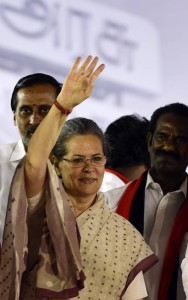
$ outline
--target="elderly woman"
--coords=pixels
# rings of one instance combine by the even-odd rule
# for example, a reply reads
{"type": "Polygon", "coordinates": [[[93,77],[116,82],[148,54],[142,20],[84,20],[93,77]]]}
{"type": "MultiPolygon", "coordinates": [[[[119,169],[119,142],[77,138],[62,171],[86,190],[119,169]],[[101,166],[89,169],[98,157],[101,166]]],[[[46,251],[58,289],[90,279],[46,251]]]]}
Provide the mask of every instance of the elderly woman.
{"type": "Polygon", "coordinates": [[[76,118],[67,121],[53,150],[53,160],[56,167],[57,173],[61,179],[71,208],[76,217],[81,236],[81,256],[85,275],[86,275],[85,287],[80,293],[80,299],[120,299],[124,295],[123,299],[140,299],[146,295],[144,286],[140,285],[138,290],[133,288],[128,291],[126,296],[125,291],[135,276],[139,274],[135,282],[142,284],[142,274],[138,272],[146,271],[150,265],[155,259],[146,245],[142,237],[128,221],[116,214],[111,212],[105,203],[103,193],[98,192],[101,185],[104,173],[104,167],[106,160],[104,148],[105,148],[103,134],[97,124],[91,120],[83,118],[76,118]]]}
{"type": "Polygon", "coordinates": [[[0,293],[4,299],[69,299],[69,298],[86,300],[141,299],[147,295],[142,274],[156,262],[156,258],[144,241],[142,237],[128,221],[109,210],[104,201],[103,194],[98,192],[102,182],[105,162],[103,134],[96,124],[91,120],[80,118],[70,120],[64,123],[68,115],[75,106],[90,96],[95,80],[105,67],[101,65],[95,70],[98,59],[89,56],[79,69],[80,58],[77,59],[65,81],[62,89],[54,104],[31,138],[25,159],[16,171],[10,198],[3,244],[0,278],[0,293]],[[62,185],[48,159],[50,157],[63,184],[62,185]],[[53,148],[60,134],[57,145],[53,148]],[[80,246],[81,260],[79,253],[80,246]]]}

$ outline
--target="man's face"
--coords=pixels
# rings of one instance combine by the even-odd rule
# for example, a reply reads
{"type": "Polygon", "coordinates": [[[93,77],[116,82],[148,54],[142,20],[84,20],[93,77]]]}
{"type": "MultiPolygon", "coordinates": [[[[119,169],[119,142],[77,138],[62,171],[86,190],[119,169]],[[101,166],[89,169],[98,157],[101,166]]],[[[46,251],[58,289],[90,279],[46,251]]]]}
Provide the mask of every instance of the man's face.
{"type": "Polygon", "coordinates": [[[17,125],[22,140],[24,145],[27,146],[32,135],[35,130],[40,123],[46,115],[56,98],[56,90],[54,86],[50,84],[34,84],[33,86],[29,87],[22,88],[18,91],[17,96],[17,107],[14,116],[15,125],[17,125]]]}
{"type": "Polygon", "coordinates": [[[173,175],[179,177],[184,176],[186,168],[188,164],[188,118],[169,113],[163,115],[158,119],[155,130],[153,136],[150,132],[148,135],[148,148],[150,153],[151,163],[151,173],[159,178],[161,174],[169,175],[173,175]]]}

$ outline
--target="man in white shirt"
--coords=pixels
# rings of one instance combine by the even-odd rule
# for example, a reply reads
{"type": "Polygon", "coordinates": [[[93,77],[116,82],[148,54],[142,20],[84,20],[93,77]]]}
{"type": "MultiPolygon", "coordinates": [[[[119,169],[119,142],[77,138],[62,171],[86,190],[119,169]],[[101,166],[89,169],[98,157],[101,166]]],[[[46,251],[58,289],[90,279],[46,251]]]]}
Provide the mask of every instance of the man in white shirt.
{"type": "Polygon", "coordinates": [[[151,118],[148,134],[148,149],[150,153],[151,167],[141,178],[122,187],[106,192],[107,202],[112,209],[130,220],[135,227],[142,233],[146,241],[158,257],[159,261],[145,276],[149,300],[185,300],[186,298],[183,288],[180,265],[185,253],[187,242],[188,220],[187,216],[188,206],[188,194],[186,169],[188,165],[188,108],[185,104],[175,103],[167,105],[156,110],[153,114],[151,118]]]}
{"type": "Polygon", "coordinates": [[[7,145],[1,145],[0,148],[0,246],[2,241],[8,199],[10,187],[15,170],[20,160],[24,157],[27,146],[32,135],[35,130],[47,113],[55,100],[61,89],[61,84],[58,83],[55,78],[49,75],[40,73],[35,73],[21,78],[15,86],[12,95],[11,102],[11,106],[14,118],[14,122],[18,129],[21,139],[19,142],[14,143],[7,145]]]}

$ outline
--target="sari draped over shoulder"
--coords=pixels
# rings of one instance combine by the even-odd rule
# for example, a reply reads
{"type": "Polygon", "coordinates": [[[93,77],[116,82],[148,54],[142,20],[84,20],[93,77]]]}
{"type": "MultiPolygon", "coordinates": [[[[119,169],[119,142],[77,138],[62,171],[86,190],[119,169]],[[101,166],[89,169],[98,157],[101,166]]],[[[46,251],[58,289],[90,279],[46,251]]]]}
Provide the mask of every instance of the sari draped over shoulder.
{"type": "MultiPolygon", "coordinates": [[[[150,249],[139,232],[135,229],[129,221],[115,213],[111,212],[104,200],[104,194],[100,192],[95,203],[87,210],[77,217],[77,221],[81,237],[81,244],[80,248],[83,266],[86,279],[84,283],[85,288],[81,290],[79,296],[72,299],[90,300],[96,299],[99,300],[114,300],[123,299],[123,296],[133,280],[141,272],[146,272],[151,266],[157,262],[157,258],[150,249]]],[[[133,299],[141,299],[136,297],[133,299]]]]}
{"type": "Polygon", "coordinates": [[[14,176],[10,192],[1,254],[0,281],[0,299],[6,300],[37,299],[68,299],[77,296],[84,285],[85,276],[82,267],[80,253],[80,237],[79,232],[75,218],[68,203],[66,194],[56,174],[52,165],[48,161],[48,176],[43,196],[45,200],[43,212],[42,233],[39,248],[39,253],[37,263],[30,271],[26,270],[28,251],[28,204],[25,190],[24,167],[24,161],[23,159],[17,168],[14,176]]]}

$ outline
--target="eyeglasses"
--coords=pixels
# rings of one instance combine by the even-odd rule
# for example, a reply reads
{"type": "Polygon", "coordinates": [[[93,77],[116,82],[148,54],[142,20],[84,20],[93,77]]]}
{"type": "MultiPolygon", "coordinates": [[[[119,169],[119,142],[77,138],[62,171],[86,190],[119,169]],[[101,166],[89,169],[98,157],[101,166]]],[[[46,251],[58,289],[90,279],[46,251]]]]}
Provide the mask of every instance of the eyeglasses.
{"type": "Polygon", "coordinates": [[[96,167],[100,166],[104,166],[106,162],[106,158],[105,156],[97,155],[98,156],[94,156],[89,159],[87,159],[83,157],[75,158],[71,160],[69,160],[65,158],[62,159],[72,164],[73,167],[84,167],[87,163],[89,160],[91,164],[96,167]]]}

